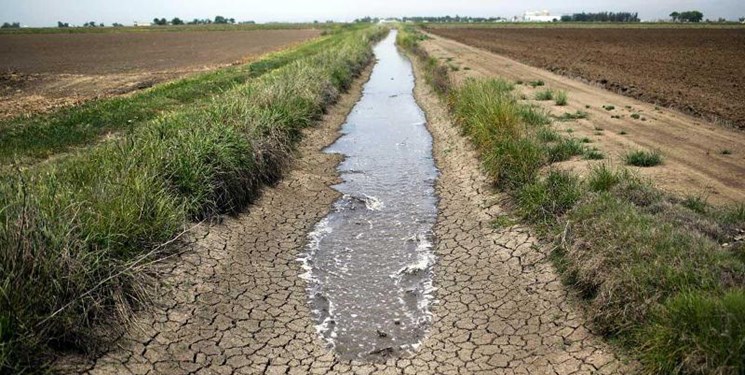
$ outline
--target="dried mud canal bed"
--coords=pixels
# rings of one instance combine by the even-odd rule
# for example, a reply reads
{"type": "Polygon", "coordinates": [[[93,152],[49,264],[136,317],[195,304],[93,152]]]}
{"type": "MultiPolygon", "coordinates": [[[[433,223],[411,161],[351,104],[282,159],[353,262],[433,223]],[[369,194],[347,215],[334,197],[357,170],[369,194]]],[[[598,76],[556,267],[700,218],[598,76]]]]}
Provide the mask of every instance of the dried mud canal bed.
{"type": "Polygon", "coordinates": [[[191,73],[204,71],[239,62],[244,62],[254,57],[318,36],[320,32],[314,29],[273,30],[155,32],[139,33],[132,32],[110,33],[50,34],[0,34],[0,119],[33,112],[41,112],[57,107],[73,104],[96,97],[115,95],[151,86],[156,83],[178,78],[191,73]]]}
{"type": "Polygon", "coordinates": [[[416,85],[412,88],[412,64],[395,50],[393,34],[375,48],[378,61],[326,115],[322,123],[306,132],[291,170],[276,186],[267,189],[245,213],[215,225],[201,224],[183,243],[179,255],[161,266],[164,285],[153,309],[136,317],[130,330],[99,358],[60,361],[61,372],[100,374],[586,374],[627,374],[632,369],[590,330],[550,263],[549,249],[538,242],[528,228],[517,225],[496,229],[490,223],[506,213],[501,205],[506,198],[492,191],[471,145],[448,120],[448,115],[435,95],[422,81],[418,61],[413,64],[416,85]],[[362,88],[363,80],[370,75],[370,82],[362,88]]]}
{"type": "Polygon", "coordinates": [[[515,59],[524,63],[572,77],[578,77],[601,85],[607,89],[649,102],[713,120],[721,120],[745,130],[745,63],[745,28],[722,29],[704,28],[638,29],[620,28],[444,28],[430,27],[429,32],[515,59]]]}

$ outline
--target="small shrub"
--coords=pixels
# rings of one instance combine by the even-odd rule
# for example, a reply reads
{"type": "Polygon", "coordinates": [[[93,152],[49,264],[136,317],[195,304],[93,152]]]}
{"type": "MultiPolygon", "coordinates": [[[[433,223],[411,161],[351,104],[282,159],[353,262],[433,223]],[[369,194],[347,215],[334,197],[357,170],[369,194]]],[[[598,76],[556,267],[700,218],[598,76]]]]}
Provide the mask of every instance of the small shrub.
{"type": "Polygon", "coordinates": [[[661,154],[657,151],[648,151],[639,150],[627,153],[624,157],[626,164],[639,167],[650,167],[662,164],[662,158],[661,154]]]}
{"type": "Polygon", "coordinates": [[[580,141],[583,143],[592,143],[592,142],[589,138],[585,137],[583,137],[580,141]]]}
{"type": "Polygon", "coordinates": [[[554,95],[553,91],[549,89],[547,90],[540,91],[535,94],[535,99],[541,101],[545,101],[552,100],[554,95]]]}
{"type": "Polygon", "coordinates": [[[611,105],[605,105],[601,107],[607,111],[611,111],[615,109],[615,106],[611,105]]]}
{"type": "Polygon", "coordinates": [[[630,115],[631,118],[636,119],[637,119],[637,120],[641,118],[640,114],[636,113],[634,113],[630,115]]]}
{"type": "Polygon", "coordinates": [[[558,91],[555,96],[555,104],[558,106],[564,106],[568,104],[568,100],[567,93],[564,91],[558,91]]]}
{"type": "Polygon", "coordinates": [[[721,152],[722,155],[731,155],[732,153],[732,151],[728,149],[723,149],[721,152]]]}
{"type": "Polygon", "coordinates": [[[622,131],[618,133],[621,135],[625,135],[628,134],[626,131],[622,131]]]}

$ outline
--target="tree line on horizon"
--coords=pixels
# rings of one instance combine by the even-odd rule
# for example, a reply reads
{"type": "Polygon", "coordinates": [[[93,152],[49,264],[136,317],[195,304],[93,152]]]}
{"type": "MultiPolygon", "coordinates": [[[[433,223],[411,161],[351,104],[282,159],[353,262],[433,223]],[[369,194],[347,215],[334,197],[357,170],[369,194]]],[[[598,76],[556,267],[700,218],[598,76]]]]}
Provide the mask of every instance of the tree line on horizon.
{"type": "Polygon", "coordinates": [[[575,13],[571,15],[564,15],[559,19],[563,22],[618,22],[629,23],[640,22],[637,12],[607,12],[587,13],[583,12],[581,13],[575,13]]]}
{"type": "Polygon", "coordinates": [[[164,18],[154,18],[152,24],[161,26],[168,25],[193,25],[216,24],[235,24],[236,22],[234,18],[228,18],[217,15],[214,20],[207,18],[203,19],[199,19],[195,18],[191,21],[184,21],[178,17],[174,17],[173,19],[169,21],[164,18]]]}
{"type": "Polygon", "coordinates": [[[704,16],[702,12],[695,10],[689,11],[679,12],[675,11],[670,14],[670,16],[674,22],[692,22],[694,23],[702,21],[704,16]]]}

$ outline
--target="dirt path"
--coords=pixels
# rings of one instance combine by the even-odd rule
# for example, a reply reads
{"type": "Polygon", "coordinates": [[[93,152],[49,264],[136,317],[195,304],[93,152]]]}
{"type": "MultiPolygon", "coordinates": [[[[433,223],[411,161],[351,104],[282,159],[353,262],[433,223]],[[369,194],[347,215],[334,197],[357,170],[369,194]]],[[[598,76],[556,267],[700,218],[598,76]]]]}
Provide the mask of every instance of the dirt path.
{"type": "Polygon", "coordinates": [[[461,69],[451,74],[459,83],[469,77],[501,77],[514,81],[521,80],[526,81],[543,80],[547,86],[532,88],[526,85],[519,87],[531,103],[542,106],[557,116],[567,112],[586,111],[589,118],[568,122],[554,122],[559,129],[570,132],[577,138],[587,137],[591,142],[589,146],[598,148],[606,157],[605,161],[574,160],[560,164],[562,168],[573,169],[582,175],[591,164],[603,162],[623,163],[622,156],[631,150],[644,149],[657,149],[663,154],[664,164],[653,168],[637,169],[642,175],[651,177],[657,186],[680,196],[693,195],[708,197],[711,203],[720,204],[745,201],[745,132],[732,130],[686,115],[613,93],[591,85],[523,64],[502,56],[441,37],[430,35],[432,39],[422,44],[435,58],[452,59],[451,63],[461,69]],[[564,107],[555,106],[553,102],[542,102],[531,100],[536,92],[547,88],[564,90],[568,92],[569,105],[564,107]],[[615,109],[608,111],[602,107],[612,105],[615,109]],[[639,119],[632,118],[631,114],[639,114],[639,119]]]}
{"type": "Polygon", "coordinates": [[[339,195],[328,186],[337,181],[337,158],[319,151],[334,141],[347,112],[361,93],[358,85],[330,113],[323,125],[309,131],[300,148],[300,157],[292,171],[275,187],[268,189],[246,213],[215,226],[203,227],[188,245],[190,251],[168,265],[162,299],[153,311],[137,320],[138,327],[120,340],[120,347],[91,363],[82,372],[92,374],[229,374],[233,373],[300,374],[314,373],[403,374],[554,374],[627,373],[620,361],[587,329],[547,258],[548,249],[539,245],[527,229],[519,226],[497,230],[489,224],[500,211],[499,204],[502,197],[493,195],[469,144],[448,121],[445,113],[425,84],[417,84],[416,95],[427,114],[434,140],[435,159],[442,174],[437,183],[440,213],[435,228],[437,262],[435,269],[436,298],[432,329],[417,352],[401,358],[383,358],[379,364],[341,361],[323,347],[324,343],[314,329],[298,258],[306,242],[306,235],[339,195]]]}

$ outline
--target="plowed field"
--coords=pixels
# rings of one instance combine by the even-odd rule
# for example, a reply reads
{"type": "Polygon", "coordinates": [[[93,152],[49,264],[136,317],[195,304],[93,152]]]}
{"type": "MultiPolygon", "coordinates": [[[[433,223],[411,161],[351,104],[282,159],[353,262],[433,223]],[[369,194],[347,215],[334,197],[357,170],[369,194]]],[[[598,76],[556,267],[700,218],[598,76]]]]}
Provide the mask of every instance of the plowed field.
{"type": "Polygon", "coordinates": [[[430,32],[521,61],[528,64],[568,76],[582,78],[622,94],[712,120],[718,120],[745,129],[745,58],[745,28],[726,29],[686,28],[657,29],[601,28],[445,28],[429,27],[430,32]]]}
{"type": "Polygon", "coordinates": [[[321,31],[313,29],[282,29],[276,30],[227,31],[153,32],[140,33],[128,32],[64,34],[0,34],[0,119],[18,115],[44,111],[55,107],[71,105],[93,98],[116,95],[151,86],[156,83],[173,79],[189,74],[248,60],[255,57],[319,35],[321,31]]]}

